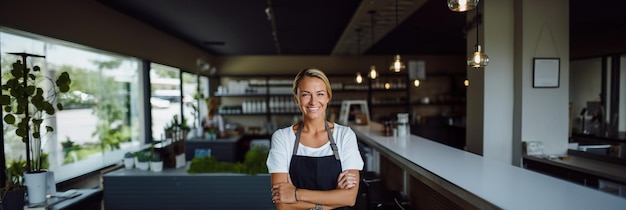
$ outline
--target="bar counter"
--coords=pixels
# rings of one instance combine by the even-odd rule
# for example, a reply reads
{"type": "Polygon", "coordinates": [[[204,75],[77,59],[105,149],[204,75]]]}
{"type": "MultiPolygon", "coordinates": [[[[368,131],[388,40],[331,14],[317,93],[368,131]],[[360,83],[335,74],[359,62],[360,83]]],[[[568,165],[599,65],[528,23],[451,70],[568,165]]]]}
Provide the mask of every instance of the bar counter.
{"type": "Polygon", "coordinates": [[[451,147],[414,135],[404,137],[382,136],[382,124],[370,122],[370,125],[349,125],[355,132],[359,141],[373,148],[373,167],[376,172],[380,171],[380,176],[389,189],[405,191],[415,209],[432,209],[436,208],[457,209],[607,209],[623,209],[626,204],[626,200],[614,195],[589,188],[518,167],[502,162],[488,159],[478,155],[451,147]]]}

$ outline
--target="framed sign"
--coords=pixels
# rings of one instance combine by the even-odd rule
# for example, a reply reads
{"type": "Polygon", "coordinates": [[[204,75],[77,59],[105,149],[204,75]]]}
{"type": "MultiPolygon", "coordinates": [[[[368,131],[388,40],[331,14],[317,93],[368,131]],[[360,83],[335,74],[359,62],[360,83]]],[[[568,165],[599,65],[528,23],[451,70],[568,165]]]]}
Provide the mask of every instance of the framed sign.
{"type": "Polygon", "coordinates": [[[558,88],[560,84],[560,58],[534,58],[533,71],[533,88],[558,88]]]}

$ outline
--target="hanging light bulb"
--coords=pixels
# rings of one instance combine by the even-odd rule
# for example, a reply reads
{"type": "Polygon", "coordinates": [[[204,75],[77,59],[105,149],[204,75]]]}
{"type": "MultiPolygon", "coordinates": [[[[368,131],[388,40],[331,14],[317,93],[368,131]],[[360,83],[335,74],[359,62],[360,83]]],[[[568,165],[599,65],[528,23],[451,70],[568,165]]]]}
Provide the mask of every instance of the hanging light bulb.
{"type": "Polygon", "coordinates": [[[375,65],[372,65],[370,68],[369,78],[370,77],[371,79],[375,79],[379,76],[378,75],[375,65]]]}
{"type": "MultiPolygon", "coordinates": [[[[401,61],[400,57],[399,52],[396,52],[398,53],[394,56],[394,60],[389,69],[396,73],[399,73],[401,70],[405,68],[405,66],[401,61]]],[[[398,0],[396,0],[395,3],[395,27],[397,30],[398,26],[398,0]]],[[[399,46],[398,39],[396,39],[396,51],[398,51],[399,46]]]]}
{"type": "Polygon", "coordinates": [[[468,60],[468,66],[475,68],[481,68],[487,66],[489,61],[489,57],[484,53],[482,53],[481,48],[481,47],[478,43],[475,47],[475,51],[472,55],[468,60]]]}
{"type": "Polygon", "coordinates": [[[470,80],[466,79],[464,81],[464,86],[467,87],[469,86],[469,81],[470,80]]]}
{"type": "MultiPolygon", "coordinates": [[[[370,29],[371,35],[371,47],[373,47],[374,43],[374,26],[375,22],[374,20],[374,16],[376,13],[376,11],[372,10],[371,9],[368,13],[370,14],[371,18],[371,31],[370,29]]],[[[369,77],[373,80],[377,78],[378,76],[377,70],[375,65],[371,65],[370,68],[369,77]]],[[[375,60],[374,58],[373,60],[375,60]]]]}
{"type": "Polygon", "coordinates": [[[356,75],[356,81],[359,85],[360,84],[363,82],[363,78],[360,72],[359,71],[356,75]]]}
{"type": "Polygon", "coordinates": [[[389,82],[385,82],[384,87],[384,88],[388,90],[389,88],[390,90],[391,86],[389,82]]]}
{"type": "Polygon", "coordinates": [[[456,12],[463,12],[468,11],[473,9],[478,5],[479,1],[480,0],[449,0],[447,1],[448,7],[449,9],[456,12]]]}
{"type": "Polygon", "coordinates": [[[414,85],[415,87],[419,87],[420,83],[420,80],[419,79],[415,79],[414,81],[414,85]]]}
{"type": "Polygon", "coordinates": [[[392,71],[398,73],[405,68],[404,62],[403,64],[401,61],[399,53],[394,56],[394,62],[391,64],[390,69],[392,71]]]}
{"type": "Polygon", "coordinates": [[[479,25],[481,21],[481,16],[478,12],[479,12],[477,8],[477,12],[475,19],[476,25],[476,41],[475,50],[471,57],[467,60],[468,66],[475,68],[481,68],[487,66],[489,61],[489,57],[484,53],[482,53],[481,45],[479,43],[479,25]]]}

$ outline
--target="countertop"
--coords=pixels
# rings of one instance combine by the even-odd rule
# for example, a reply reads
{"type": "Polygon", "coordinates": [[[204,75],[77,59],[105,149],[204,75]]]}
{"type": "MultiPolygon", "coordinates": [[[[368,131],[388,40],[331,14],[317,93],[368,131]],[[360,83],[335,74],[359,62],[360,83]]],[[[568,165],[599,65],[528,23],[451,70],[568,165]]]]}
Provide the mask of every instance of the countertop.
{"type": "Polygon", "coordinates": [[[454,185],[467,191],[503,209],[602,209],[623,209],[626,204],[626,200],[617,196],[596,190],[518,167],[499,161],[488,159],[478,155],[441,144],[418,136],[412,135],[405,137],[387,137],[381,135],[382,125],[371,122],[364,126],[354,125],[350,126],[356,133],[359,140],[374,144],[388,152],[392,152],[401,157],[454,185]]]}

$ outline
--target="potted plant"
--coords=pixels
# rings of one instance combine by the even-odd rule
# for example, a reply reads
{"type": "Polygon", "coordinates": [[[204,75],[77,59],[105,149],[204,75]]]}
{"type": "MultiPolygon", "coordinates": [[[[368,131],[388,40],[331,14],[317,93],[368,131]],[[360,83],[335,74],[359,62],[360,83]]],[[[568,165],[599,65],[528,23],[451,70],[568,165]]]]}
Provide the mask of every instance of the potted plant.
{"type": "Polygon", "coordinates": [[[174,115],[171,121],[165,125],[164,129],[166,138],[172,138],[174,142],[175,141],[180,140],[186,137],[186,135],[190,130],[191,129],[187,124],[187,123],[186,119],[180,120],[179,119],[178,115],[174,115]]]}
{"type": "Polygon", "coordinates": [[[23,176],[24,172],[23,167],[27,161],[21,159],[13,160],[6,166],[6,173],[7,179],[5,185],[5,187],[1,189],[0,196],[0,200],[2,204],[2,208],[6,210],[20,210],[24,208],[25,202],[24,196],[25,194],[26,188],[24,185],[24,178],[23,176]]]}
{"type": "Polygon", "coordinates": [[[126,152],[124,156],[123,162],[126,169],[132,169],[134,166],[135,159],[135,155],[134,154],[130,152],[126,152]]]}
{"type": "Polygon", "coordinates": [[[150,163],[150,170],[154,172],[159,172],[163,170],[163,163],[162,161],[159,153],[153,153],[151,154],[150,163]]]}
{"type": "Polygon", "coordinates": [[[150,164],[149,163],[151,156],[149,151],[142,151],[144,150],[137,152],[135,155],[137,159],[137,162],[136,167],[141,170],[145,171],[149,169],[150,164]]]}
{"type": "Polygon", "coordinates": [[[184,119],[181,121],[179,120],[178,115],[174,115],[170,123],[166,124],[165,128],[166,138],[171,138],[171,144],[167,147],[175,157],[174,160],[174,167],[178,168],[182,167],[186,164],[185,151],[185,143],[184,141],[191,128],[187,125],[187,121],[184,119]]]}
{"type": "Polygon", "coordinates": [[[15,134],[22,139],[26,147],[26,161],[24,175],[25,184],[27,185],[29,203],[39,203],[45,201],[45,182],[47,174],[42,166],[42,136],[47,133],[53,132],[54,128],[43,123],[45,119],[54,116],[57,110],[63,110],[62,104],[56,102],[56,97],[57,93],[67,93],[70,88],[71,79],[67,72],[63,72],[54,80],[42,74],[40,66],[35,66],[31,69],[25,65],[27,57],[44,57],[23,53],[9,53],[16,55],[21,56],[22,60],[18,60],[10,66],[13,67],[8,74],[2,76],[7,78],[6,82],[1,86],[3,91],[0,97],[0,106],[1,104],[6,115],[2,118],[6,124],[15,126],[16,129],[15,134]],[[29,187],[30,184],[34,184],[34,186],[29,187]]]}

